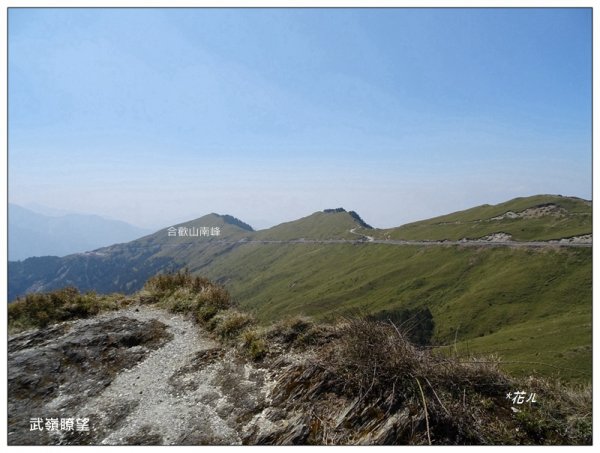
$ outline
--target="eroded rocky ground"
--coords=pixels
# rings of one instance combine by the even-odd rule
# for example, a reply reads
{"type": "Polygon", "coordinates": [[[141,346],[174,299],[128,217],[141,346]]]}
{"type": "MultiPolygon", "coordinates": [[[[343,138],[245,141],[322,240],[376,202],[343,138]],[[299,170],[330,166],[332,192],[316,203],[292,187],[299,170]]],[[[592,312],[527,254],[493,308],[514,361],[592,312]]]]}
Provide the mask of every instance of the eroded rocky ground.
{"type": "Polygon", "coordinates": [[[203,336],[197,325],[183,316],[144,306],[104,314],[90,319],[62,323],[48,328],[22,333],[9,338],[9,430],[8,437],[10,445],[53,444],[83,444],[136,445],[159,444],[183,445],[192,444],[242,444],[246,435],[245,426],[265,408],[271,384],[267,371],[256,367],[235,355],[232,350],[225,350],[207,336],[203,336]],[[31,430],[31,419],[89,419],[89,431],[69,430],[31,430]]]}

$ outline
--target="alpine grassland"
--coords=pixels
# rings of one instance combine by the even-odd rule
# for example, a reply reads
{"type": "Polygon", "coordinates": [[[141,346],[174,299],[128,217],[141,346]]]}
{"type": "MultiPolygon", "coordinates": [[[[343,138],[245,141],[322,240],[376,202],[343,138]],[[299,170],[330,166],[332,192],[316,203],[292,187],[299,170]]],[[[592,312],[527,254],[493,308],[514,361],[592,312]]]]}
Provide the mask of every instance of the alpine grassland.
{"type": "Polygon", "coordinates": [[[318,320],[329,321],[351,313],[376,314],[383,311],[426,308],[431,311],[435,326],[432,342],[437,345],[455,345],[467,351],[471,349],[487,353],[499,353],[508,370],[527,372],[534,370],[544,375],[557,375],[567,379],[588,379],[591,375],[592,252],[590,248],[530,248],[439,246],[410,246],[396,247],[383,244],[248,244],[238,248],[225,258],[215,260],[205,274],[212,278],[219,277],[243,309],[251,311],[263,324],[292,315],[308,315],[318,320]]]}
{"type": "Polygon", "coordinates": [[[552,195],[537,195],[537,196],[517,198],[497,205],[485,205],[446,215],[404,225],[396,228],[386,229],[362,230],[362,232],[381,239],[424,240],[447,240],[476,239],[500,232],[510,234],[515,241],[535,241],[554,240],[588,234],[592,232],[592,206],[590,201],[575,198],[552,195]]]}

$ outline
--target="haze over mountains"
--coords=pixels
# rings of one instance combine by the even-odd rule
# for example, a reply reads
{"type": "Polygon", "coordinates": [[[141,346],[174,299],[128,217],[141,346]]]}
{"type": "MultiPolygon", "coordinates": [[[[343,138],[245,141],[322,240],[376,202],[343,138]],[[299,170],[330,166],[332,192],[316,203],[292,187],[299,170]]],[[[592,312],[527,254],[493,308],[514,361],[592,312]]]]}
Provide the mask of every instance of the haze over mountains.
{"type": "Polygon", "coordinates": [[[9,239],[8,256],[10,261],[21,260],[35,256],[61,256],[85,251],[117,243],[131,241],[151,231],[134,226],[122,221],[109,219],[96,215],[72,213],[63,213],[59,211],[45,208],[40,206],[33,210],[9,202],[8,219],[8,233],[9,239]]]}

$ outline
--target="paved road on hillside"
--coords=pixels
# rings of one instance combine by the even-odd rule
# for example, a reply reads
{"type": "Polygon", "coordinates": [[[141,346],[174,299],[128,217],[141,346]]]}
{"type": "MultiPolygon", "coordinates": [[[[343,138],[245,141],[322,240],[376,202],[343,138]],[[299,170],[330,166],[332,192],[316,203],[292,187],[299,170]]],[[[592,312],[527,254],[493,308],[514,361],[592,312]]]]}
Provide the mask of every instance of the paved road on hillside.
{"type": "MultiPolygon", "coordinates": [[[[385,240],[375,239],[369,236],[364,236],[360,239],[353,240],[349,239],[325,239],[321,240],[309,239],[283,240],[260,240],[242,239],[234,241],[228,240],[213,240],[212,243],[235,244],[378,244],[398,246],[459,246],[482,247],[502,247],[525,248],[560,247],[591,248],[593,243],[580,242],[538,241],[525,242],[517,241],[495,241],[473,240],[451,241],[423,241],[401,240],[385,240]]],[[[178,246],[190,243],[176,243],[174,244],[162,244],[164,245],[178,246]]]]}
{"type": "MultiPolygon", "coordinates": [[[[238,243],[259,244],[380,244],[402,246],[442,246],[447,245],[470,246],[505,247],[531,247],[535,248],[544,247],[572,247],[587,248],[592,247],[592,243],[570,243],[548,242],[541,241],[535,242],[525,242],[507,241],[503,242],[481,241],[417,241],[395,240],[379,240],[375,239],[371,240],[312,240],[301,239],[297,240],[280,241],[272,240],[257,240],[237,241],[238,243]]],[[[231,243],[236,241],[221,241],[231,243]]]]}

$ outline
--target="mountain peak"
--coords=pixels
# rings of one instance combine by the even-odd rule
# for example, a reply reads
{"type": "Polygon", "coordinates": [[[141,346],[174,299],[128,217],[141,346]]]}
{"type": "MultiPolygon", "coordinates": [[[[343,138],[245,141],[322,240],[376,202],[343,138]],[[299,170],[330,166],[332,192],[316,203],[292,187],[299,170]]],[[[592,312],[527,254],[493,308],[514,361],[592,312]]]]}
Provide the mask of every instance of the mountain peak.
{"type": "Polygon", "coordinates": [[[197,226],[201,224],[207,226],[220,226],[229,225],[248,232],[252,232],[255,230],[250,225],[235,217],[228,214],[221,214],[213,212],[200,217],[173,225],[174,227],[190,225],[197,226]],[[207,225],[212,222],[215,225],[207,225]]]}
{"type": "Polygon", "coordinates": [[[373,229],[373,227],[365,222],[364,221],[359,215],[359,214],[354,211],[349,211],[348,214],[355,220],[359,223],[361,227],[368,229],[373,229]]]}
{"type": "Polygon", "coordinates": [[[364,221],[359,215],[359,214],[354,211],[347,211],[342,207],[338,207],[340,208],[335,208],[325,209],[321,212],[328,214],[342,213],[346,213],[356,221],[362,228],[371,229],[372,229],[372,226],[371,226],[365,222],[364,221]]]}
{"type": "Polygon", "coordinates": [[[220,217],[225,223],[236,226],[242,229],[250,232],[255,231],[250,225],[233,216],[226,214],[225,215],[215,214],[216,215],[220,217]]]}
{"type": "Polygon", "coordinates": [[[266,230],[257,232],[257,239],[276,240],[286,240],[309,239],[323,240],[336,239],[356,239],[356,234],[351,231],[357,227],[368,228],[372,228],[364,222],[356,212],[352,211],[347,211],[343,208],[334,208],[315,212],[305,217],[292,221],[283,223],[266,230]]]}

